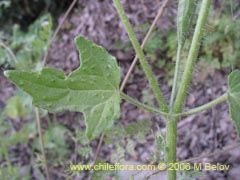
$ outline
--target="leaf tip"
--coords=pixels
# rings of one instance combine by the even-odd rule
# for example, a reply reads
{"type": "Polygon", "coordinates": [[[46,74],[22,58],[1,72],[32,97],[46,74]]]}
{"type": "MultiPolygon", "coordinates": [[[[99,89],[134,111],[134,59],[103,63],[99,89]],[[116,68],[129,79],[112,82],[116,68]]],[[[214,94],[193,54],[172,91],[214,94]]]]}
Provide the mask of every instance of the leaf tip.
{"type": "Polygon", "coordinates": [[[74,40],[75,42],[76,45],[77,43],[82,41],[86,41],[86,38],[82,37],[84,36],[78,35],[80,36],[76,36],[74,40]]]}

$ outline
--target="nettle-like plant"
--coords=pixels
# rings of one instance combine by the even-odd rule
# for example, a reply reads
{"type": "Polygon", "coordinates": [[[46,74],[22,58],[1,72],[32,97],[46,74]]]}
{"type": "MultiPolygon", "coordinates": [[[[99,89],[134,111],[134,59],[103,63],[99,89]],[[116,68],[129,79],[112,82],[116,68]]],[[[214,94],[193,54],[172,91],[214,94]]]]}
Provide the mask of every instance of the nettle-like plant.
{"type": "MultiPolygon", "coordinates": [[[[127,32],[151,87],[155,95],[157,101],[160,107],[152,107],[138,102],[122,92],[119,88],[120,80],[120,69],[114,57],[108,54],[106,50],[98,46],[81,36],[75,39],[76,45],[80,55],[81,64],[79,68],[71,73],[66,77],[62,71],[57,69],[45,67],[39,72],[16,71],[14,70],[5,71],[5,75],[14,83],[23,90],[32,96],[34,105],[41,108],[51,111],[57,111],[68,110],[80,112],[84,114],[86,126],[86,135],[89,140],[96,138],[100,135],[113,127],[114,121],[120,117],[120,106],[121,98],[126,100],[138,107],[157,114],[163,116],[166,121],[166,145],[165,149],[166,157],[166,163],[176,163],[177,123],[182,117],[198,113],[208,109],[222,102],[227,101],[230,109],[230,115],[240,136],[240,71],[236,70],[231,73],[228,77],[228,82],[229,90],[224,94],[218,98],[206,104],[188,111],[183,111],[183,105],[188,89],[201,40],[201,36],[205,25],[210,5],[211,0],[202,0],[197,21],[193,23],[192,19],[197,10],[195,1],[184,0],[180,0],[178,5],[177,26],[178,46],[177,51],[175,72],[170,102],[168,105],[158,85],[157,80],[153,74],[150,67],[145,58],[142,50],[136,38],[132,28],[121,4],[119,0],[113,0],[115,6],[127,32]],[[196,24],[188,54],[186,60],[182,56],[185,39],[190,37],[188,32],[196,24]]],[[[168,179],[172,180],[176,179],[176,170],[168,170],[168,179]]]]}

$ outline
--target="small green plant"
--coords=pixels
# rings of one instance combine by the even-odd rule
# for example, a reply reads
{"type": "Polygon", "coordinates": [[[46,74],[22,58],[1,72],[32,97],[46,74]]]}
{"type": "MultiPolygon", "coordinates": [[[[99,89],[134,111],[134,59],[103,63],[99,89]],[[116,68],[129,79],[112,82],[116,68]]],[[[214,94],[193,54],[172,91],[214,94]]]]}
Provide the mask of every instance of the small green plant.
{"type": "Polygon", "coordinates": [[[234,20],[229,14],[221,13],[222,15],[218,17],[213,17],[209,23],[213,26],[214,32],[212,32],[203,40],[202,47],[200,52],[201,56],[200,58],[200,62],[212,65],[214,68],[219,69],[219,68],[224,69],[228,68],[229,69],[233,67],[240,67],[240,63],[239,60],[240,56],[238,52],[240,47],[240,42],[235,40],[240,38],[240,34],[239,30],[240,26],[240,21],[238,20],[234,20]]]}
{"type": "MultiPolygon", "coordinates": [[[[164,150],[160,147],[164,146],[165,160],[166,164],[177,162],[176,148],[177,138],[177,123],[182,117],[194,114],[210,108],[222,102],[227,100],[229,105],[231,117],[234,123],[239,136],[240,136],[240,123],[239,119],[240,115],[240,71],[236,70],[231,73],[228,77],[228,82],[229,90],[224,94],[218,98],[206,104],[188,111],[183,111],[183,105],[188,89],[201,40],[204,27],[207,18],[211,0],[202,0],[196,23],[195,30],[192,37],[188,36],[192,21],[192,16],[196,11],[196,3],[184,0],[179,0],[177,24],[177,50],[175,72],[173,82],[173,87],[169,105],[168,105],[146,60],[143,52],[136,38],[132,28],[121,4],[119,0],[113,0],[114,4],[123,23],[138,57],[145,74],[148,79],[157,100],[159,107],[154,107],[143,104],[133,99],[119,90],[120,78],[120,70],[114,57],[110,55],[102,47],[98,46],[81,36],[77,37],[75,40],[77,48],[80,54],[81,64],[79,68],[71,73],[66,77],[62,71],[52,68],[44,68],[40,71],[36,72],[18,71],[15,70],[5,71],[5,75],[14,83],[23,90],[32,96],[34,105],[50,111],[61,111],[65,109],[84,113],[86,128],[86,135],[89,140],[93,139],[108,131],[112,128],[115,121],[120,115],[120,105],[121,99],[125,99],[134,105],[145,110],[155,113],[164,117],[167,126],[166,139],[163,135],[161,138],[156,137],[159,141],[159,150],[164,150]],[[183,55],[186,38],[190,38],[191,43],[186,58],[183,55]],[[181,68],[183,70],[183,74],[179,73],[181,68]]],[[[176,180],[176,170],[168,170],[168,180],[176,180]]],[[[133,145],[131,141],[128,141],[128,151],[131,153],[133,145]]]]}
{"type": "MultiPolygon", "coordinates": [[[[1,125],[0,132],[0,159],[6,162],[6,166],[0,169],[0,175],[2,179],[10,179],[17,180],[20,176],[19,171],[20,173],[20,166],[17,164],[13,164],[12,165],[10,156],[13,156],[9,153],[8,149],[13,146],[19,143],[26,144],[27,144],[29,136],[29,134],[33,132],[34,131],[34,127],[32,123],[26,124],[21,130],[17,131],[16,131],[10,126],[9,125],[9,120],[4,121],[5,117],[7,114],[4,112],[1,112],[0,117],[0,127],[1,125]],[[6,133],[8,133],[7,139],[6,137],[6,133]],[[10,128],[13,131],[9,131],[10,128]]],[[[22,176],[22,178],[29,178],[29,173],[27,173],[22,176]]],[[[9,103],[15,105],[15,96],[14,99],[9,100],[13,102],[9,103]]],[[[14,119],[16,114],[18,114],[16,109],[13,113],[14,119]]]]}
{"type": "Polygon", "coordinates": [[[40,60],[41,60],[44,53],[48,47],[50,39],[52,35],[52,20],[50,15],[46,14],[38,19],[31,25],[29,27],[27,32],[22,32],[19,25],[14,25],[12,29],[12,36],[7,35],[7,34],[0,31],[0,66],[5,66],[5,68],[10,66],[20,70],[24,70],[33,69],[37,70],[41,69],[41,64],[40,60]]]}
{"type": "Polygon", "coordinates": [[[43,0],[45,1],[39,0],[30,1],[8,0],[1,0],[0,3],[0,18],[1,30],[3,30],[8,33],[10,28],[16,23],[20,25],[22,30],[26,31],[29,26],[29,24],[32,24],[35,20],[39,18],[39,15],[45,14],[51,11],[51,15],[55,17],[58,17],[62,12],[71,2],[67,0],[57,1],[59,0],[43,0]]]}
{"type": "MultiPolygon", "coordinates": [[[[0,63],[1,69],[11,68],[25,70],[32,69],[35,71],[39,71],[42,67],[40,61],[45,52],[48,47],[50,38],[52,34],[52,20],[50,14],[45,14],[28,27],[27,31],[22,31],[19,25],[14,25],[9,33],[1,29],[0,34],[0,63]]],[[[11,126],[5,125],[14,122],[21,121],[24,117],[28,116],[29,118],[34,116],[34,108],[32,105],[32,98],[26,93],[21,90],[16,90],[12,93],[15,94],[7,100],[5,109],[0,111],[2,115],[0,119],[1,127],[0,132],[1,140],[0,147],[1,145],[0,156],[1,162],[6,162],[6,166],[3,167],[0,172],[2,179],[16,179],[23,178],[30,179],[27,177],[30,173],[30,166],[26,167],[28,168],[24,175],[20,173],[22,170],[22,165],[16,163],[12,164],[11,160],[13,155],[8,150],[16,145],[27,146],[32,143],[28,136],[35,136],[35,123],[31,120],[18,129],[16,129],[11,126]]],[[[46,110],[40,111],[41,116],[45,116],[47,111],[46,110]]],[[[33,168],[37,171],[43,167],[38,166],[33,168]]],[[[37,150],[38,146],[31,146],[32,150],[37,150]]],[[[51,142],[48,141],[44,141],[47,145],[51,142]]],[[[32,155],[30,159],[31,161],[34,157],[32,155]]]]}

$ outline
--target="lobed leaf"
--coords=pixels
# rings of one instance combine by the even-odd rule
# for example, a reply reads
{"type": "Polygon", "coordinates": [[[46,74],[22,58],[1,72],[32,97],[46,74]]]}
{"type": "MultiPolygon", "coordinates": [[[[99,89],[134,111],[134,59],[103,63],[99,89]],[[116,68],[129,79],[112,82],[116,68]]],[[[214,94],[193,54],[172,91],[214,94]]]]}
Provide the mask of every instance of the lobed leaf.
{"type": "Polygon", "coordinates": [[[80,36],[75,39],[76,45],[80,55],[81,64],[79,68],[71,73],[66,77],[62,71],[52,68],[44,68],[39,72],[13,71],[5,71],[5,75],[15,84],[33,97],[33,104],[41,108],[51,111],[57,111],[68,110],[80,112],[84,114],[86,125],[86,136],[91,139],[96,137],[106,130],[112,127],[115,120],[119,117],[120,111],[120,95],[119,91],[120,75],[120,70],[114,57],[108,54],[102,47],[98,46],[81,36],[80,36]]]}
{"type": "Polygon", "coordinates": [[[228,77],[228,85],[229,87],[228,98],[227,100],[229,105],[230,113],[231,118],[235,125],[236,129],[238,133],[239,138],[240,136],[240,71],[238,70],[234,70],[228,77]]]}

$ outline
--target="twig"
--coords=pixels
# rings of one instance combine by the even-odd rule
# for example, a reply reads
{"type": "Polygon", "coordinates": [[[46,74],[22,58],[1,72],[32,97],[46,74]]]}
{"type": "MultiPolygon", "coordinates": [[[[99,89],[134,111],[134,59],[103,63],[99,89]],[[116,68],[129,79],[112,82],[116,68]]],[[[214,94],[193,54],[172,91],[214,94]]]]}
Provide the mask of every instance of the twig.
{"type": "Polygon", "coordinates": [[[101,149],[104,138],[104,136],[106,135],[102,134],[99,141],[96,152],[94,157],[93,166],[95,165],[99,154],[101,149]]]}
{"type": "Polygon", "coordinates": [[[41,126],[41,122],[39,113],[39,109],[37,108],[35,108],[35,112],[37,123],[37,127],[39,136],[39,140],[41,148],[41,151],[45,165],[46,174],[47,178],[47,180],[50,180],[49,171],[48,165],[46,159],[46,155],[45,150],[44,143],[41,130],[42,129],[41,126]]]}
{"type": "MultiPolygon", "coordinates": [[[[163,4],[160,8],[157,15],[156,16],[149,29],[141,45],[142,50],[143,49],[146,43],[153,31],[155,27],[157,22],[161,17],[167,4],[169,0],[165,0],[163,4]]],[[[127,73],[127,74],[122,82],[121,86],[120,87],[120,91],[123,91],[130,76],[136,64],[138,59],[136,55],[135,57],[127,73]]],[[[94,166],[99,155],[102,144],[104,138],[104,134],[102,134],[99,141],[98,145],[97,150],[94,157],[94,164],[93,162],[94,166]]]]}
{"type": "Polygon", "coordinates": [[[45,65],[50,51],[51,46],[53,42],[56,38],[56,37],[60,30],[64,22],[68,16],[75,5],[77,1],[78,0],[73,0],[73,1],[69,7],[64,15],[62,20],[57,27],[54,33],[52,38],[51,39],[49,43],[49,46],[45,55],[43,59],[43,65],[45,65]]]}
{"type": "Polygon", "coordinates": [[[226,153],[232,150],[240,147],[240,143],[238,143],[233,145],[232,145],[228,147],[223,150],[216,151],[212,153],[206,154],[204,154],[200,156],[192,158],[190,158],[186,160],[180,161],[181,162],[188,162],[197,160],[210,157],[226,153]]]}

